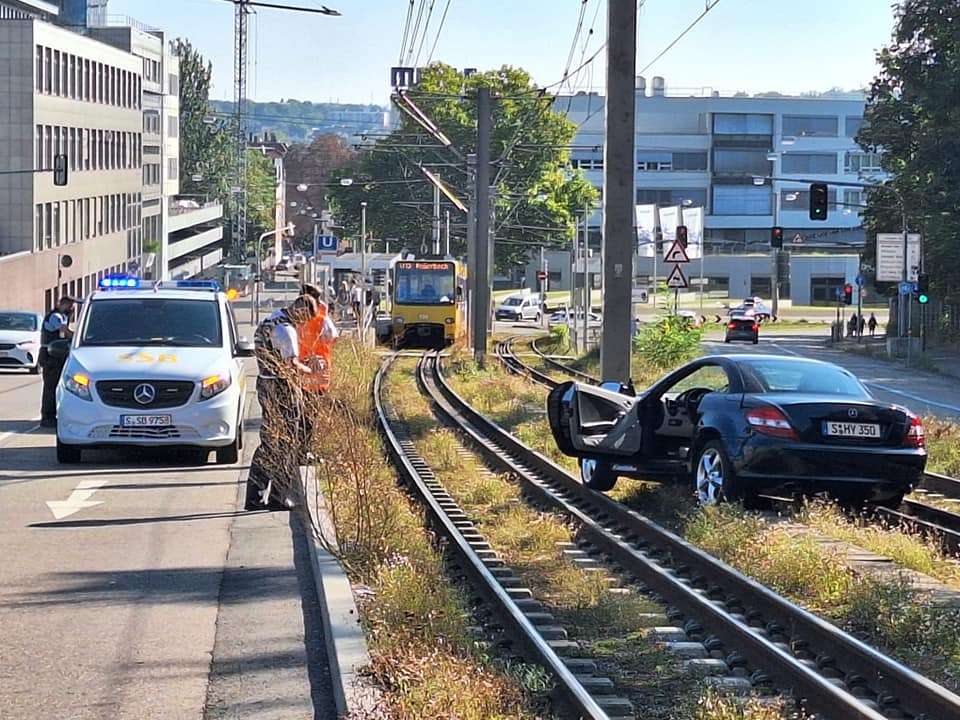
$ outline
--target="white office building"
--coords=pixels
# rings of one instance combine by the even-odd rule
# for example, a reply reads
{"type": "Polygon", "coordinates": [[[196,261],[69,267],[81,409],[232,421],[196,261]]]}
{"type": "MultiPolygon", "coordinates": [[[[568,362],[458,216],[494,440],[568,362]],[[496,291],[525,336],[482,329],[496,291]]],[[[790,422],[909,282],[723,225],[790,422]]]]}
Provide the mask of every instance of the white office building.
{"type": "Polygon", "coordinates": [[[89,291],[104,274],[123,271],[140,253],[142,173],[142,60],[121,50],[62,27],[35,18],[58,9],[51,3],[16,3],[0,0],[6,15],[0,21],[0,122],[0,307],[34,309],[50,307],[56,295],[66,293],[80,295],[89,291]],[[55,187],[52,170],[55,155],[68,156],[68,185],[55,187]],[[31,17],[25,6],[48,6],[36,9],[31,17]]]}
{"type": "MultiPolygon", "coordinates": [[[[653,78],[649,92],[644,78],[636,79],[635,203],[704,208],[704,280],[709,291],[728,291],[732,297],[750,295],[771,296],[773,271],[768,253],[772,226],[784,228],[784,249],[790,253],[790,277],[780,292],[800,304],[834,301],[834,287],[852,281],[857,273],[857,255],[866,240],[861,224],[862,190],[830,186],[828,219],[823,222],[809,219],[809,182],[860,182],[879,173],[879,157],[862,151],[853,140],[863,120],[865,100],[862,96],[820,97],[685,95],[667,94],[663,78],[653,78]],[[719,260],[725,255],[737,257],[737,261],[719,260]]],[[[558,98],[554,107],[578,125],[570,160],[596,187],[603,188],[604,97],[590,93],[558,98]]],[[[552,285],[558,289],[569,282],[569,255],[552,253],[549,260],[552,285]]],[[[638,257],[634,264],[638,286],[650,283],[653,271],[651,259],[638,257]]],[[[599,210],[590,220],[590,245],[599,257],[601,218],[599,210]]],[[[687,271],[696,277],[702,272],[695,261],[687,271]]],[[[535,260],[525,272],[532,279],[537,269],[535,260]]]]}

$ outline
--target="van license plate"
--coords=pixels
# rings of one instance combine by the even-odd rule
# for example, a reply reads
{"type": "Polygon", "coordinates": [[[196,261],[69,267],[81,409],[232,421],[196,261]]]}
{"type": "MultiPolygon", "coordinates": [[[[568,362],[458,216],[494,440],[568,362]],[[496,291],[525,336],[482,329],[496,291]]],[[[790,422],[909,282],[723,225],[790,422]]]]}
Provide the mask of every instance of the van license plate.
{"type": "Polygon", "coordinates": [[[166,426],[172,425],[172,416],[168,414],[164,415],[120,415],[120,424],[124,427],[143,427],[147,426],[151,427],[166,426]]]}

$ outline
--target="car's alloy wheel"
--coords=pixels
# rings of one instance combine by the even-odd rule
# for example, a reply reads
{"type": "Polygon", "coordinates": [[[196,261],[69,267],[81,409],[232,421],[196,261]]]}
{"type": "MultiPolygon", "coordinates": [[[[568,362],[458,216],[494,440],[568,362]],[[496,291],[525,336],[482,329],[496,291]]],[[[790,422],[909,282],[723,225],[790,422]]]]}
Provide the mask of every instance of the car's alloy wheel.
{"type": "Polygon", "coordinates": [[[709,442],[701,449],[697,463],[695,474],[697,500],[702,505],[709,505],[724,501],[734,501],[739,499],[739,494],[735,489],[735,480],[732,469],[720,442],[715,440],[709,442]]]}
{"type": "Polygon", "coordinates": [[[594,459],[592,458],[581,458],[580,463],[581,479],[584,485],[591,489],[599,491],[610,491],[615,485],[618,477],[613,472],[608,461],[594,459]]]}

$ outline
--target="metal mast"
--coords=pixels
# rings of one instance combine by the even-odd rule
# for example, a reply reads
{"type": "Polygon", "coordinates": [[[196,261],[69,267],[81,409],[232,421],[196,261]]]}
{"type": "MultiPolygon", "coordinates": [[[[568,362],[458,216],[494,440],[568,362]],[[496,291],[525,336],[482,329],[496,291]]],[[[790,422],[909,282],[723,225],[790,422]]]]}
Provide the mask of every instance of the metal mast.
{"type": "Polygon", "coordinates": [[[235,204],[233,216],[232,235],[233,252],[238,259],[243,259],[246,236],[247,157],[246,152],[247,136],[245,120],[246,116],[246,89],[248,69],[248,16],[252,12],[251,7],[260,7],[336,16],[341,15],[338,11],[322,6],[318,8],[308,8],[250,0],[227,0],[235,4],[234,73],[235,157],[235,184],[232,191],[235,204]]]}
{"type": "Polygon", "coordinates": [[[245,257],[246,224],[246,189],[247,167],[246,147],[245,102],[248,65],[247,42],[248,30],[249,0],[233,0],[235,5],[234,72],[235,153],[235,185],[233,189],[234,208],[231,240],[233,244],[233,253],[239,260],[245,257]]]}

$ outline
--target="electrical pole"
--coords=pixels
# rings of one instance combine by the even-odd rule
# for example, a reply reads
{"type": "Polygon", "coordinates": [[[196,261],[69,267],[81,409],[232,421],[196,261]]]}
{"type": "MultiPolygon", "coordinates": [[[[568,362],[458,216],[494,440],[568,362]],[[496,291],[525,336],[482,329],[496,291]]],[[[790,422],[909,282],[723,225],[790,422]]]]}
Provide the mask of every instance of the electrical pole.
{"type": "Polygon", "coordinates": [[[487,345],[487,332],[491,301],[491,284],[489,275],[490,261],[490,141],[491,121],[490,92],[488,88],[478,88],[477,101],[478,122],[475,185],[476,228],[475,232],[476,264],[471,267],[476,276],[474,303],[472,314],[473,322],[472,326],[474,358],[480,368],[484,368],[487,345]]]}
{"type": "Polygon", "coordinates": [[[473,331],[476,299],[477,277],[475,270],[477,266],[476,217],[476,154],[467,154],[467,178],[468,208],[466,233],[467,257],[467,333],[472,348],[474,339],[473,331]]]}
{"type": "Polygon", "coordinates": [[[433,192],[432,230],[432,253],[439,256],[440,250],[441,227],[440,224],[440,190],[438,185],[434,185],[433,192]]]}
{"type": "Polygon", "coordinates": [[[636,0],[609,0],[607,11],[607,80],[605,114],[602,271],[604,288],[602,341],[600,349],[601,377],[604,381],[629,382],[631,374],[631,352],[630,321],[632,309],[634,198],[636,92],[635,88],[637,9],[636,0]]]}
{"type": "Polygon", "coordinates": [[[233,191],[234,207],[232,233],[231,239],[237,259],[243,259],[246,236],[246,185],[247,171],[245,113],[245,100],[248,65],[247,42],[247,28],[248,16],[251,11],[249,7],[249,0],[234,0],[235,10],[234,62],[235,184],[233,191]]]}
{"type": "Polygon", "coordinates": [[[446,209],[445,214],[445,256],[450,256],[451,237],[450,236],[450,211],[446,209]]]}

